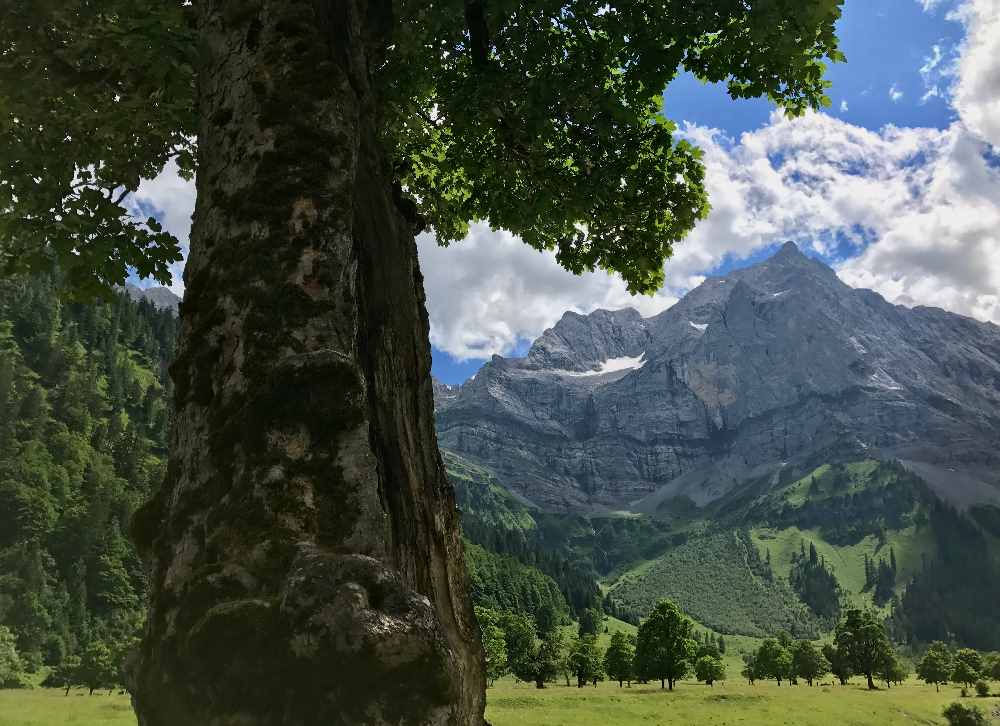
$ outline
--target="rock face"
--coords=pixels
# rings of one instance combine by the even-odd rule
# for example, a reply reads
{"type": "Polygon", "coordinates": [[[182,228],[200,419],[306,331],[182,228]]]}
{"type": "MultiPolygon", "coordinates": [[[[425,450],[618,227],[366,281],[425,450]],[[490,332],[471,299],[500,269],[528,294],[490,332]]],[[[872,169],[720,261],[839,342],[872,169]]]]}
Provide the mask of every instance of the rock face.
{"type": "Polygon", "coordinates": [[[169,289],[165,287],[140,288],[134,285],[126,283],[125,289],[130,298],[136,301],[146,300],[153,304],[157,309],[170,309],[176,316],[181,299],[169,289]]]}
{"type": "Polygon", "coordinates": [[[680,494],[704,505],[750,478],[769,474],[790,463],[846,457],[894,457],[918,471],[940,494],[962,506],[1000,496],[1000,328],[937,309],[894,306],[872,291],[851,289],[830,268],[804,255],[790,242],[766,262],[705,281],[663,314],[644,320],[635,310],[597,311],[587,316],[568,313],[541,336],[522,359],[495,357],[470,381],[437,397],[437,424],[441,445],[493,469],[513,490],[546,509],[653,508],[680,494]]]}

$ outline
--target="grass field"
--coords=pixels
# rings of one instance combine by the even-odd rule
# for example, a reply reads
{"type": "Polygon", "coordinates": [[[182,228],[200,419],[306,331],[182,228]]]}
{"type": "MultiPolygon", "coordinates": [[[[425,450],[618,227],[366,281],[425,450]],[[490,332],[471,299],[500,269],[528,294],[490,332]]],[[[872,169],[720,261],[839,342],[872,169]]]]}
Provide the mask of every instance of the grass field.
{"type": "MultiPolygon", "coordinates": [[[[488,692],[487,717],[494,726],[730,726],[888,726],[945,724],[940,712],[946,704],[958,698],[958,689],[949,686],[936,693],[934,688],[914,681],[887,691],[868,692],[860,682],[846,686],[779,687],[770,682],[751,687],[736,678],[711,688],[691,682],[680,683],[674,692],[662,691],[653,685],[619,689],[617,684],[603,683],[596,688],[580,689],[553,684],[542,691],[506,678],[488,692]]],[[[0,726],[136,726],[127,696],[88,695],[80,691],[64,697],[61,690],[38,689],[31,691],[0,691],[0,726]]],[[[963,699],[975,703],[988,713],[994,709],[1000,714],[1000,698],[963,699]]],[[[1000,715],[992,722],[1000,726],[1000,715]]]]}
{"type": "Polygon", "coordinates": [[[795,527],[780,530],[758,528],[751,531],[754,544],[762,551],[771,551],[773,569],[778,576],[787,577],[791,565],[793,554],[798,553],[802,543],[813,543],[833,571],[852,604],[864,607],[873,605],[871,593],[862,593],[864,582],[864,558],[866,554],[874,560],[889,557],[890,548],[895,551],[898,565],[897,580],[897,591],[902,591],[913,576],[920,572],[923,566],[921,553],[933,554],[935,547],[932,534],[928,529],[918,530],[913,527],[887,532],[885,542],[881,544],[875,536],[867,536],[854,545],[838,546],[826,542],[817,530],[801,530],[795,527]]]}

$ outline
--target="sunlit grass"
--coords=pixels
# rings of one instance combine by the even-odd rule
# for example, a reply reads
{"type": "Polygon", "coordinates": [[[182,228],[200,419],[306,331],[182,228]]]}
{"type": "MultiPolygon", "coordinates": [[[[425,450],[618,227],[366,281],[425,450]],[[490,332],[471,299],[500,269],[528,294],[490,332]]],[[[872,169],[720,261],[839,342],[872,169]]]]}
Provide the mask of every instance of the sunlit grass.
{"type": "MultiPolygon", "coordinates": [[[[937,694],[934,688],[912,679],[902,686],[868,693],[860,680],[845,687],[839,685],[780,687],[769,681],[752,687],[732,676],[727,682],[710,687],[691,682],[681,682],[673,692],[661,691],[657,685],[637,685],[620,689],[615,682],[582,689],[553,683],[543,690],[505,678],[488,691],[487,719],[495,726],[697,726],[708,724],[720,726],[877,726],[945,724],[940,712],[946,704],[960,697],[958,687],[946,686],[937,694]]],[[[66,697],[61,690],[37,689],[28,691],[0,691],[0,726],[137,726],[127,695],[87,695],[85,691],[74,691],[66,697]]],[[[966,698],[965,703],[975,703],[988,712],[1000,708],[1000,698],[966,698]]]]}
{"type": "MultiPolygon", "coordinates": [[[[883,726],[945,723],[941,713],[945,705],[960,696],[958,689],[949,686],[936,693],[934,688],[913,680],[893,689],[868,692],[860,681],[846,686],[778,686],[771,681],[750,687],[743,680],[731,678],[712,687],[686,682],[679,684],[673,692],[661,691],[658,684],[619,689],[617,683],[602,683],[596,688],[580,689],[554,685],[542,690],[505,679],[488,691],[487,717],[494,726],[690,726],[705,724],[720,726],[883,726]]],[[[967,698],[965,702],[975,702],[987,712],[1000,707],[1000,699],[967,698]]]]}

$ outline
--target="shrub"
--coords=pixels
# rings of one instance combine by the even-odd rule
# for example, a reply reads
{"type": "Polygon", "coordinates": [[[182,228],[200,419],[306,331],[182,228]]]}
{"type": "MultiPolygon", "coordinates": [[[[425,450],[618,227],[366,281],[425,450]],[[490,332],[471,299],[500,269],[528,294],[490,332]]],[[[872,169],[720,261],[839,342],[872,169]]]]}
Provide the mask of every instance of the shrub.
{"type": "Polygon", "coordinates": [[[975,685],[975,689],[979,697],[987,697],[990,693],[990,689],[988,684],[983,680],[978,680],[975,685]]]}
{"type": "Polygon", "coordinates": [[[988,726],[988,722],[986,716],[981,709],[973,705],[967,706],[958,702],[954,702],[944,709],[943,714],[950,726],[988,726]]]}

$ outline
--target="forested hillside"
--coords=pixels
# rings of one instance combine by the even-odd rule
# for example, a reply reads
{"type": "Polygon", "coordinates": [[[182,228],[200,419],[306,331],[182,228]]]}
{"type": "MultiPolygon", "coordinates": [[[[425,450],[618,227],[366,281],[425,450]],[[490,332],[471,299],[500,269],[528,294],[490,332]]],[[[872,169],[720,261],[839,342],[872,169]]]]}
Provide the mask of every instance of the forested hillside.
{"type": "Polygon", "coordinates": [[[126,534],[132,511],[162,479],[169,420],[167,362],[171,360],[176,332],[176,317],[146,302],[134,303],[124,293],[94,304],[63,304],[49,278],[30,280],[0,281],[0,624],[14,631],[18,650],[29,666],[58,662],[97,643],[112,649],[131,638],[141,620],[145,581],[143,568],[126,534]]]}

